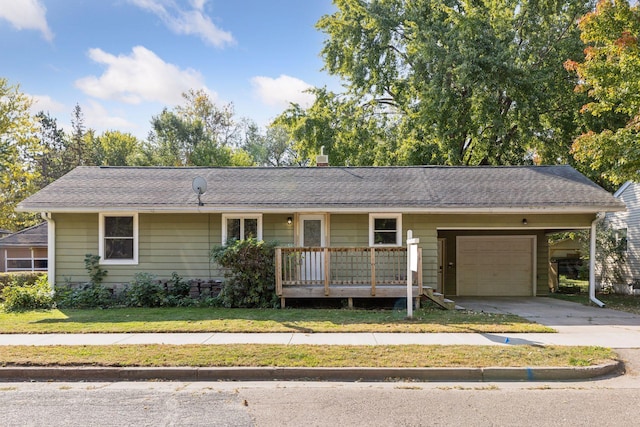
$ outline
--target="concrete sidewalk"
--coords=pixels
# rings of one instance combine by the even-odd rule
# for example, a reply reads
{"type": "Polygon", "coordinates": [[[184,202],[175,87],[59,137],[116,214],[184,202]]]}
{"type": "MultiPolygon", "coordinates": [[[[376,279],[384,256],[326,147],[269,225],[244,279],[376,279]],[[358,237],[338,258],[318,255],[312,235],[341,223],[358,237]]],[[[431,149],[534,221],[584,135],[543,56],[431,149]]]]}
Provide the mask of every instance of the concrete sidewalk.
{"type": "Polygon", "coordinates": [[[208,345],[225,344],[271,344],[294,345],[300,344],[323,345],[432,345],[436,344],[447,345],[560,345],[575,346],[579,345],[600,346],[614,348],[640,348],[640,326],[592,325],[594,326],[568,326],[558,327],[559,333],[374,333],[236,333],[127,333],[105,334],[0,334],[0,346],[15,345],[106,345],[171,344],[177,345],[194,344],[208,345]]]}

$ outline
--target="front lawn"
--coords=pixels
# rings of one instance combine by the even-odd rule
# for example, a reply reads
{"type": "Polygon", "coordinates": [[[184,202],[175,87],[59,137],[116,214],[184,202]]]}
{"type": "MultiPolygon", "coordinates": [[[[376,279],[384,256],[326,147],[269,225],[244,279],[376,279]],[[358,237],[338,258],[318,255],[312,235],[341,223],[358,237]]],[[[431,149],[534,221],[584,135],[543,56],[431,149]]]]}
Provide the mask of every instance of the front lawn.
{"type": "Polygon", "coordinates": [[[0,333],[113,333],[212,332],[244,333],[287,332],[320,333],[325,332],[363,332],[426,333],[459,332],[488,333],[556,332],[551,328],[529,321],[518,316],[455,310],[445,311],[433,308],[424,308],[414,311],[414,318],[410,320],[405,319],[406,312],[391,310],[303,309],[239,309],[205,308],[117,308],[109,309],[75,310],[55,310],[0,313],[0,333]]]}
{"type": "Polygon", "coordinates": [[[101,346],[0,346],[0,366],[95,366],[118,367],[334,367],[525,367],[592,366],[615,359],[616,355],[612,350],[598,347],[534,346],[466,346],[462,345],[446,346],[439,345],[365,346],[262,345],[135,345],[101,346]]]}

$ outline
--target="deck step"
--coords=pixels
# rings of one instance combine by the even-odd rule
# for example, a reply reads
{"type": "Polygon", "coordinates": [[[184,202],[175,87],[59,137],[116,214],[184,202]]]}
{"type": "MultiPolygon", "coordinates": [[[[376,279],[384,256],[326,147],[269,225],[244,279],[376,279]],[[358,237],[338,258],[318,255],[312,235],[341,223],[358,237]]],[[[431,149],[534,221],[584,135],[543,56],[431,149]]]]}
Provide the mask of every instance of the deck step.
{"type": "Polygon", "coordinates": [[[432,301],[442,308],[448,310],[452,310],[456,308],[455,301],[445,298],[443,294],[439,292],[434,291],[434,289],[430,287],[424,287],[422,292],[422,296],[432,301]]]}

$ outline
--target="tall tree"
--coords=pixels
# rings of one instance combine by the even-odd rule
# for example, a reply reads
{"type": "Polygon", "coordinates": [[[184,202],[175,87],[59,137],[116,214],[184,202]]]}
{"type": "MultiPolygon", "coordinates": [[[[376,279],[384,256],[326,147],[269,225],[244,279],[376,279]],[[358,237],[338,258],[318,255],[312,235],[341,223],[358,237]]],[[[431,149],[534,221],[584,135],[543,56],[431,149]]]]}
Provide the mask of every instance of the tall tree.
{"type": "Polygon", "coordinates": [[[66,157],[66,163],[72,168],[76,166],[80,166],[86,164],[86,154],[87,150],[85,138],[87,133],[84,122],[84,115],[79,104],[76,104],[72,112],[71,124],[72,129],[65,153],[66,157]]]}
{"type": "Polygon", "coordinates": [[[42,111],[36,114],[37,126],[36,136],[37,142],[32,151],[27,152],[28,160],[32,162],[38,177],[36,185],[41,188],[54,181],[66,173],[69,169],[64,163],[63,158],[63,154],[66,147],[65,134],[62,128],[58,127],[57,120],[46,113],[42,111]]]}
{"type": "Polygon", "coordinates": [[[126,166],[131,164],[139,156],[142,149],[142,145],[141,141],[131,134],[118,131],[107,131],[96,137],[95,152],[94,156],[96,165],[115,166],[126,166]]]}
{"type": "Polygon", "coordinates": [[[31,150],[34,143],[35,121],[29,112],[32,102],[30,98],[21,93],[18,86],[10,85],[7,79],[0,77],[0,228],[17,230],[33,224],[37,221],[33,215],[16,213],[14,209],[17,203],[32,193],[35,188],[34,182],[35,177],[31,167],[23,161],[22,154],[26,151],[31,150]]]}
{"type": "Polygon", "coordinates": [[[638,43],[640,35],[640,7],[636,4],[632,7],[627,0],[601,0],[594,11],[585,15],[580,22],[581,38],[587,46],[585,50],[586,56],[583,62],[567,61],[564,66],[569,70],[576,72],[579,80],[576,90],[589,96],[591,101],[582,106],[581,112],[590,118],[588,130],[575,140],[572,148],[575,158],[584,164],[584,169],[597,173],[602,184],[612,188],[628,180],[640,180],[640,47],[638,43]]]}
{"type": "Polygon", "coordinates": [[[313,105],[306,109],[295,103],[279,116],[272,125],[278,128],[286,129],[289,138],[293,140],[292,147],[299,157],[298,163],[313,162],[324,146],[326,153],[330,153],[330,163],[336,165],[385,165],[402,163],[397,158],[398,154],[394,149],[393,136],[389,139],[384,139],[386,123],[392,125],[373,103],[368,102],[361,106],[359,99],[334,93],[323,88],[313,90],[315,101],[313,105]]]}
{"type": "Polygon", "coordinates": [[[245,139],[241,147],[255,160],[256,165],[277,167],[290,166],[297,164],[297,156],[293,146],[293,140],[286,129],[282,126],[274,125],[267,128],[265,133],[263,134],[258,126],[253,122],[250,121],[246,123],[246,128],[243,133],[245,139]]]}
{"type": "Polygon", "coordinates": [[[204,91],[195,91],[191,90],[183,95],[186,104],[178,106],[172,111],[165,108],[162,113],[152,119],[153,130],[150,134],[148,147],[149,153],[148,160],[153,164],[172,166],[217,166],[254,164],[247,153],[238,151],[239,140],[237,124],[234,119],[233,106],[229,105],[219,108],[204,91]]]}
{"type": "Polygon", "coordinates": [[[219,107],[204,90],[194,90],[192,89],[182,94],[185,101],[183,105],[176,106],[175,111],[178,116],[182,119],[192,123],[200,123],[208,137],[214,141],[218,146],[230,146],[237,145],[239,126],[235,119],[234,105],[230,103],[219,107]]]}
{"type": "MultiPolygon", "coordinates": [[[[301,127],[300,122],[317,116],[313,109],[329,110],[322,103],[334,109],[323,113],[357,130],[366,121],[370,140],[363,151],[379,153],[373,159],[362,154],[351,160],[370,164],[391,158],[391,162],[403,164],[429,163],[450,164],[520,164],[528,161],[534,152],[544,162],[566,160],[569,145],[576,134],[575,109],[580,95],[572,92],[572,84],[561,64],[568,58],[580,59],[582,54],[576,22],[589,8],[589,0],[498,0],[486,1],[458,0],[334,0],[337,10],[334,14],[323,17],[316,26],[328,35],[322,53],[326,70],[342,79],[346,88],[345,97],[319,97],[311,110],[298,115],[291,109],[284,114],[286,119],[297,118],[294,130],[301,127]]],[[[309,139],[304,145],[311,148],[327,144],[307,132],[309,139]]],[[[346,135],[339,144],[346,144],[349,139],[346,135]]],[[[337,135],[338,139],[343,130],[336,126],[337,135]]]]}

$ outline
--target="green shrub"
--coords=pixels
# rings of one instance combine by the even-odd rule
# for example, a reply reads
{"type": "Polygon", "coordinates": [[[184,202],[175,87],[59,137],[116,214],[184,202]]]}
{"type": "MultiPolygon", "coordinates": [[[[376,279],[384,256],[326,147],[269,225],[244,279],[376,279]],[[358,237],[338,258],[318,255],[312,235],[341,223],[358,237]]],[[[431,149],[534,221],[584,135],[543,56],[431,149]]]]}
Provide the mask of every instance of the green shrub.
{"type": "Polygon", "coordinates": [[[58,308],[103,308],[113,306],[114,300],[110,290],[100,284],[87,283],[79,287],[74,288],[70,286],[64,286],[56,287],[54,299],[58,308]]]}
{"type": "Polygon", "coordinates": [[[126,289],[124,293],[124,300],[126,305],[130,307],[158,307],[162,305],[165,298],[166,294],[162,286],[158,283],[153,275],[149,273],[136,273],[133,280],[126,289]]]}
{"type": "Polygon", "coordinates": [[[190,289],[191,287],[189,283],[183,280],[183,278],[178,275],[177,272],[173,272],[171,278],[168,282],[168,289],[167,291],[169,296],[184,298],[190,296],[190,289]]]}
{"type": "Polygon", "coordinates": [[[172,307],[187,307],[196,305],[197,301],[190,297],[190,289],[191,287],[189,283],[183,280],[183,278],[179,276],[177,272],[173,272],[171,279],[168,280],[167,285],[166,292],[161,305],[172,307]]]}
{"type": "Polygon", "coordinates": [[[102,283],[108,272],[101,267],[99,263],[100,257],[99,255],[86,254],[84,259],[85,267],[88,273],[90,278],[90,282],[97,285],[102,283]]]}
{"type": "Polygon", "coordinates": [[[26,285],[34,285],[42,276],[46,276],[46,273],[40,272],[7,272],[5,273],[0,273],[0,290],[6,286],[13,285],[17,285],[21,286],[26,285]]]}
{"type": "Polygon", "coordinates": [[[41,309],[51,309],[54,303],[50,287],[46,275],[42,275],[34,284],[30,284],[22,285],[13,283],[3,288],[2,293],[2,298],[4,301],[4,311],[11,311],[41,309]]]}
{"type": "Polygon", "coordinates": [[[275,292],[275,243],[267,243],[253,239],[230,241],[227,246],[213,248],[211,255],[216,262],[226,269],[225,278],[220,295],[218,297],[223,307],[270,308],[279,306],[279,300],[275,292]]]}

